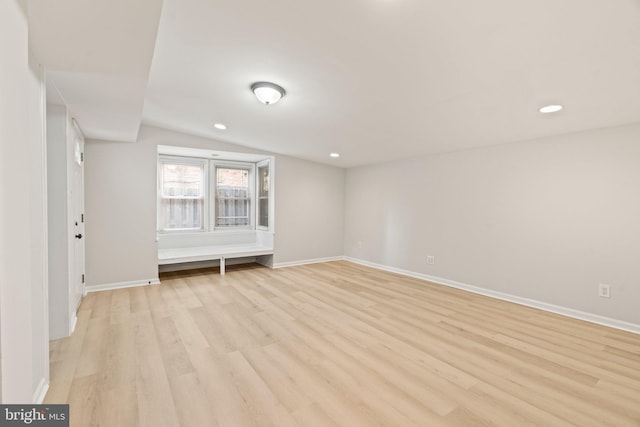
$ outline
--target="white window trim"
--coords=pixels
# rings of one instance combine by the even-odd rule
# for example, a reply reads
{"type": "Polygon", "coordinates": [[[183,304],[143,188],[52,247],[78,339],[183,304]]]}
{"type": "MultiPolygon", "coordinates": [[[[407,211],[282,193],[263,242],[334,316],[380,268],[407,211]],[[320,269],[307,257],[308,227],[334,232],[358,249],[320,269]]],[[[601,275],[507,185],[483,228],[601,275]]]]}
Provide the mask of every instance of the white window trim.
{"type": "Polygon", "coordinates": [[[211,190],[209,193],[209,210],[211,214],[208,222],[209,230],[217,232],[223,232],[241,230],[254,230],[257,223],[255,220],[257,199],[255,188],[256,164],[252,162],[233,161],[225,160],[209,160],[211,173],[209,173],[209,187],[211,190]],[[248,184],[249,188],[249,212],[248,214],[249,224],[245,226],[222,227],[216,226],[217,218],[217,212],[215,207],[217,194],[216,182],[217,176],[217,168],[228,168],[248,170],[249,172],[248,184]]]}
{"type": "Polygon", "coordinates": [[[271,159],[265,159],[255,164],[255,198],[256,202],[255,211],[255,229],[262,231],[270,231],[272,222],[273,188],[273,168],[271,159]],[[259,194],[260,178],[258,175],[259,168],[264,166],[268,166],[269,174],[268,204],[267,221],[267,226],[263,226],[259,224],[259,194]]]}
{"type": "Polygon", "coordinates": [[[275,233],[276,168],[276,160],[273,155],[225,151],[193,148],[181,146],[157,145],[157,180],[158,184],[157,197],[159,197],[160,159],[165,158],[177,159],[183,162],[205,162],[205,191],[206,191],[203,216],[204,222],[204,229],[198,230],[193,229],[160,231],[160,200],[158,199],[157,208],[157,227],[158,239],[160,235],[177,234],[192,234],[213,233],[217,234],[226,233],[233,233],[266,232],[275,233]],[[253,165],[253,177],[250,181],[254,187],[252,191],[257,190],[256,164],[269,163],[270,182],[269,211],[268,227],[258,227],[257,208],[258,201],[256,195],[252,196],[251,203],[253,226],[249,227],[225,227],[211,228],[214,221],[211,217],[211,174],[211,161],[230,164],[236,163],[253,165]]]}
{"type": "Polygon", "coordinates": [[[157,202],[156,204],[157,224],[156,228],[158,233],[162,234],[181,233],[191,233],[189,232],[199,233],[208,231],[208,218],[209,214],[207,201],[209,192],[209,186],[207,178],[209,174],[209,159],[166,155],[159,155],[157,165],[157,202]],[[203,172],[204,176],[203,183],[203,200],[202,227],[199,229],[188,228],[162,229],[161,207],[162,203],[162,163],[167,163],[183,165],[190,165],[203,166],[203,172]]]}

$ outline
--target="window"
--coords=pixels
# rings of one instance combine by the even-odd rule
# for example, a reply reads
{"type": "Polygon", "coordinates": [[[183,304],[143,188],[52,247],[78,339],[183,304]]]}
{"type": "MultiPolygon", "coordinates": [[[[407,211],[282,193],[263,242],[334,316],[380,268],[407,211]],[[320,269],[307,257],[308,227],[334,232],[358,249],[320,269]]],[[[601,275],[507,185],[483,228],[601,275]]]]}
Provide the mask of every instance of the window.
{"type": "Polygon", "coordinates": [[[237,156],[244,161],[210,159],[201,157],[185,157],[191,153],[185,155],[162,152],[159,154],[158,171],[158,231],[163,233],[247,229],[269,230],[270,188],[271,183],[269,177],[270,160],[253,155],[254,161],[245,161],[241,154],[237,156]]]}
{"type": "Polygon", "coordinates": [[[159,197],[160,201],[159,216],[160,230],[204,230],[205,172],[206,164],[204,160],[189,161],[188,159],[160,158],[160,180],[159,197]]]}
{"type": "Polygon", "coordinates": [[[232,167],[216,166],[215,183],[215,227],[247,227],[251,225],[250,220],[251,195],[249,183],[251,168],[247,166],[238,166],[232,167]]]}
{"type": "Polygon", "coordinates": [[[257,214],[258,221],[257,225],[261,228],[268,228],[269,224],[269,193],[270,188],[269,165],[269,161],[268,160],[259,163],[257,169],[258,206],[258,216],[257,214]]]}

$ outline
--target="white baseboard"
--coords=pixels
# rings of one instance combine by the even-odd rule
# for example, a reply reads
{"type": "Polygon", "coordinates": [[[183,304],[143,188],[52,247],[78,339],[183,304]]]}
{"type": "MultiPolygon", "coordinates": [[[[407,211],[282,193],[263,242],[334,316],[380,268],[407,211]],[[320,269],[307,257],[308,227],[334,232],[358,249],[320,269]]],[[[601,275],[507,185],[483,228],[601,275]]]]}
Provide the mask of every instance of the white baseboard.
{"type": "Polygon", "coordinates": [[[560,306],[505,293],[458,282],[451,280],[414,272],[371,262],[351,257],[344,257],[345,260],[358,264],[423,280],[498,299],[530,307],[597,324],[638,334],[640,334],[640,325],[595,314],[560,306]]]}
{"type": "Polygon", "coordinates": [[[120,289],[133,287],[155,285],[159,285],[160,283],[159,278],[152,278],[152,279],[133,281],[126,282],[110,283],[97,285],[87,286],[86,289],[87,292],[95,292],[100,291],[120,289]]]}
{"type": "Polygon", "coordinates": [[[311,264],[327,262],[336,261],[341,261],[347,259],[343,256],[339,256],[335,257],[331,257],[312,259],[295,261],[279,263],[274,263],[272,268],[276,269],[311,264]]]}
{"type": "Polygon", "coordinates": [[[36,404],[42,404],[49,388],[49,384],[45,378],[43,377],[40,381],[38,385],[33,394],[33,403],[36,404]]]}

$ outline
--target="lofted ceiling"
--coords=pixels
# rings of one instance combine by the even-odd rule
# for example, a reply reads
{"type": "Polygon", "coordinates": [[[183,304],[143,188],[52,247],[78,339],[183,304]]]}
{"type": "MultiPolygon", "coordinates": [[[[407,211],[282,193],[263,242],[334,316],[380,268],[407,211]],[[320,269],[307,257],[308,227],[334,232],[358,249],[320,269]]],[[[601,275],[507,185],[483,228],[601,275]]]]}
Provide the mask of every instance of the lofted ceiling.
{"type": "Polygon", "coordinates": [[[251,147],[345,167],[383,162],[395,159],[510,142],[640,121],[640,0],[542,0],[526,2],[507,0],[465,1],[385,0],[328,0],[309,2],[290,0],[91,0],[28,0],[33,53],[50,71],[49,76],[89,137],[118,140],[135,140],[140,122],[251,147]],[[282,85],[288,93],[277,105],[261,105],[249,90],[251,83],[264,80],[282,85]],[[537,109],[552,102],[566,106],[560,113],[541,115],[537,109]],[[213,123],[225,123],[227,131],[215,130],[213,123]],[[329,152],[340,152],[340,159],[329,158],[329,152]]]}

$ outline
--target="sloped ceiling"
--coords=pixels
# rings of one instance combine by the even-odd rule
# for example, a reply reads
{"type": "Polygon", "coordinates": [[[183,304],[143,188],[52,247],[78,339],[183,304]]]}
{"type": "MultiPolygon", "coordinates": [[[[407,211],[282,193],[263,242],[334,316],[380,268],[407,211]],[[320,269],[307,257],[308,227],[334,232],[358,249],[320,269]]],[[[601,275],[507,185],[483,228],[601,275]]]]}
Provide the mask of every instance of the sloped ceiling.
{"type": "Polygon", "coordinates": [[[99,1],[100,8],[93,10],[94,2],[31,0],[37,7],[29,9],[33,36],[41,42],[37,52],[88,136],[130,140],[141,119],[144,123],[340,166],[349,167],[426,154],[484,146],[640,121],[640,2],[636,0],[605,2],[598,0],[542,0],[518,3],[509,0],[465,1],[372,0],[305,2],[290,0],[164,0],[161,15],[159,0],[99,1]],[[265,107],[252,96],[248,86],[261,79],[281,84],[288,92],[280,103],[265,107]],[[564,104],[563,112],[541,116],[537,108],[552,103],[564,104]],[[74,14],[57,12],[61,5],[76,8],[74,14]],[[213,129],[216,121],[228,125],[226,132],[213,129]],[[338,160],[327,157],[334,150],[342,155],[338,160]]]}

